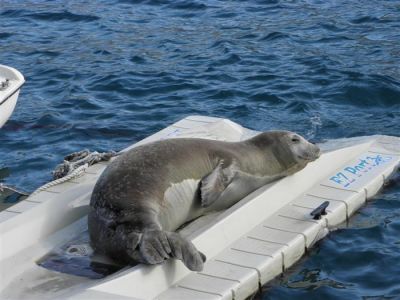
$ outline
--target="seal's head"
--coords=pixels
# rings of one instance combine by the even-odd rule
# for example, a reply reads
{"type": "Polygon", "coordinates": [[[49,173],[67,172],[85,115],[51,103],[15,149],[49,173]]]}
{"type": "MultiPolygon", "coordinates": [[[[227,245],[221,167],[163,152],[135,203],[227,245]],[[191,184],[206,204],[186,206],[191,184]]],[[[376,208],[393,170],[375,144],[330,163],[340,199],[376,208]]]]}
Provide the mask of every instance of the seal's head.
{"type": "Polygon", "coordinates": [[[296,133],[288,131],[270,131],[268,132],[264,132],[253,138],[253,142],[258,146],[268,151],[271,151],[278,162],[285,169],[290,169],[294,172],[303,168],[310,162],[316,160],[320,155],[320,150],[318,146],[308,141],[303,137],[296,133]]]}
{"type": "Polygon", "coordinates": [[[282,132],[281,142],[290,149],[293,159],[300,164],[306,164],[317,159],[320,155],[320,150],[318,146],[306,140],[305,138],[298,134],[293,132],[282,132]]]}

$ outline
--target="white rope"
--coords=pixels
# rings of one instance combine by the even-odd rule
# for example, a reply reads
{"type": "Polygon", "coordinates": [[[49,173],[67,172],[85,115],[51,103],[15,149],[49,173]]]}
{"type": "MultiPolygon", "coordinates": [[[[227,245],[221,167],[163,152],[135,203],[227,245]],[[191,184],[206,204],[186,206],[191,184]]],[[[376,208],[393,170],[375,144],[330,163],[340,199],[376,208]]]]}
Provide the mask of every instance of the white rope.
{"type": "Polygon", "coordinates": [[[53,175],[53,179],[57,179],[62,178],[72,172],[79,167],[85,164],[92,165],[101,161],[108,161],[111,157],[119,155],[113,151],[101,153],[96,152],[98,151],[91,152],[88,150],[84,150],[67,155],[64,159],[63,163],[59,164],[52,173],[53,175]]]}
{"type": "Polygon", "coordinates": [[[7,189],[13,192],[24,196],[28,196],[29,194],[25,192],[21,191],[18,190],[10,186],[5,185],[2,183],[0,183],[0,192],[4,192],[7,189]]]}
{"type": "Polygon", "coordinates": [[[52,181],[40,187],[34,191],[31,195],[32,196],[49,188],[75,178],[82,176],[85,170],[89,167],[88,163],[85,163],[85,164],[75,169],[74,171],[67,175],[63,177],[52,181]]]}
{"type": "MultiPolygon", "coordinates": [[[[101,153],[97,152],[98,151],[91,152],[88,150],[84,150],[67,155],[64,159],[63,163],[59,164],[52,173],[54,180],[36,189],[30,196],[35,195],[47,189],[83,175],[85,171],[88,167],[101,161],[108,161],[112,157],[120,154],[113,151],[101,153]]],[[[0,184],[0,192],[2,186],[0,184]]]]}

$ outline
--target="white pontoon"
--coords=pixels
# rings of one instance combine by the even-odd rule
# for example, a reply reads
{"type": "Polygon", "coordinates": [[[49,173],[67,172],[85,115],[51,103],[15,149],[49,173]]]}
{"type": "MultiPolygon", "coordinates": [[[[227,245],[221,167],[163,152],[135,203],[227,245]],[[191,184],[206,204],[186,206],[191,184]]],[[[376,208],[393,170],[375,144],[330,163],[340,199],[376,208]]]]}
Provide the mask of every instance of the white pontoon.
{"type": "Polygon", "coordinates": [[[20,89],[25,81],[23,76],[20,72],[13,68],[4,65],[0,65],[0,128],[4,125],[11,115],[16,105],[20,89]]]}
{"type": "MultiPolygon", "coordinates": [[[[74,238],[87,231],[88,203],[94,184],[108,163],[100,163],[87,168],[82,176],[47,188],[0,213],[0,231],[1,243],[0,252],[1,288],[0,299],[149,299],[244,299],[256,291],[259,287],[283,272],[301,258],[304,253],[331,230],[346,220],[380,190],[385,182],[398,167],[400,160],[400,138],[385,136],[369,136],[328,141],[319,145],[323,151],[320,158],[299,172],[256,190],[228,210],[198,219],[182,231],[208,259],[202,272],[191,272],[179,260],[170,260],[161,265],[151,266],[139,265],[124,268],[101,279],[92,279],[51,270],[39,262],[57,249],[64,249],[74,238]],[[310,215],[318,206],[319,210],[314,216],[310,215]],[[324,213],[327,200],[329,205],[324,213]]],[[[197,116],[190,116],[147,138],[131,147],[156,140],[169,138],[194,137],[232,141],[239,141],[250,137],[257,133],[225,119],[197,116]]],[[[59,270],[68,269],[68,259],[59,261],[59,270]]],[[[83,245],[78,245],[73,248],[69,247],[70,254],[83,245]]],[[[91,251],[82,251],[91,259],[91,251]]]]}

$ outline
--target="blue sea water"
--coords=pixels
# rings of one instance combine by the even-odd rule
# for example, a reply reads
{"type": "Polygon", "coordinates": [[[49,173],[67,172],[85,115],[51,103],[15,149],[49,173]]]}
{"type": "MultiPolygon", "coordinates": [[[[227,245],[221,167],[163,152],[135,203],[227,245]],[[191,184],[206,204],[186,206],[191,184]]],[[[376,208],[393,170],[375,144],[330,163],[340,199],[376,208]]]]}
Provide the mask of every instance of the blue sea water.
{"type": "MultiPolygon", "coordinates": [[[[30,191],[51,179],[51,171],[66,154],[86,148],[103,151],[121,149],[188,115],[198,114],[225,117],[255,130],[282,129],[296,131],[309,138],[319,140],[375,134],[400,135],[400,1],[365,1],[305,0],[301,1],[259,0],[247,1],[141,0],[76,1],[0,0],[0,63],[15,67],[25,75],[27,81],[22,90],[16,110],[9,121],[0,131],[0,181],[30,191]]],[[[400,182],[398,178],[340,229],[330,234],[308,256],[278,279],[264,287],[259,299],[400,299],[400,182]]]]}

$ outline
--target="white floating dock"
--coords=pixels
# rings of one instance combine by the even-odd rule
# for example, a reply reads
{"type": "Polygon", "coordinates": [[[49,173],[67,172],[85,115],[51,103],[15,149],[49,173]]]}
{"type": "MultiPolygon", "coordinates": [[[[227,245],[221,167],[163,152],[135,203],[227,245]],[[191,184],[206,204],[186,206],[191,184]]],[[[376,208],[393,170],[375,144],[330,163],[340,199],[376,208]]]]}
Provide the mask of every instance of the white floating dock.
{"type": "MultiPolygon", "coordinates": [[[[384,136],[364,137],[330,141],[320,145],[323,150],[321,157],[301,171],[257,190],[226,211],[199,219],[182,230],[182,234],[190,238],[199,250],[206,254],[208,259],[202,272],[190,272],[180,261],[170,260],[162,265],[128,267],[103,279],[95,280],[50,271],[38,266],[35,262],[55,247],[64,243],[75,234],[86,229],[87,204],[94,184],[107,164],[101,163],[90,167],[83,176],[41,192],[0,213],[1,246],[0,250],[1,290],[0,298],[85,299],[244,299],[258,290],[259,286],[264,284],[283,272],[301,258],[305,251],[326,235],[330,229],[345,221],[371,197],[376,194],[390,175],[398,168],[400,161],[400,138],[384,136]],[[328,214],[315,221],[309,213],[325,201],[329,201],[328,214]]],[[[191,116],[172,125],[152,136],[132,146],[164,138],[197,137],[233,141],[246,139],[257,133],[228,120],[197,116],[191,116]]]]}

